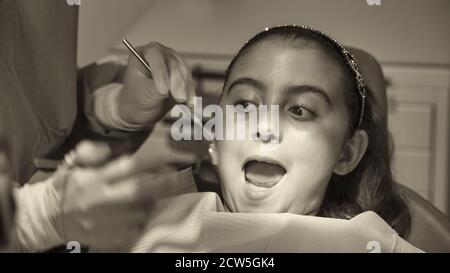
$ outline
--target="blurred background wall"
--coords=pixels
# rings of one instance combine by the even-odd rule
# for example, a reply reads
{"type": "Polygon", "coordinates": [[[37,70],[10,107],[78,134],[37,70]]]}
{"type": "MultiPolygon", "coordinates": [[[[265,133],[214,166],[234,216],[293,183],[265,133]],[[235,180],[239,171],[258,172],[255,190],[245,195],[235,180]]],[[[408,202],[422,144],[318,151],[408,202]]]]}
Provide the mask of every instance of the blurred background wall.
{"type": "Polygon", "coordinates": [[[450,65],[450,0],[381,0],[381,6],[371,6],[364,0],[225,0],[82,0],[80,8],[79,39],[79,64],[83,65],[103,55],[125,35],[136,43],[143,43],[154,40],[159,41],[183,52],[226,54],[233,54],[249,37],[266,27],[281,24],[306,24],[322,30],[351,45],[366,49],[383,62],[399,62],[450,65]]]}
{"type": "MultiPolygon", "coordinates": [[[[124,36],[137,45],[153,41],[158,41],[175,49],[193,66],[222,73],[232,56],[251,36],[269,26],[284,24],[304,24],[320,29],[348,45],[361,48],[373,54],[381,63],[388,82],[389,128],[392,134],[395,148],[393,169],[398,181],[410,187],[432,202],[444,212],[450,212],[449,162],[450,46],[450,0],[380,0],[381,5],[369,5],[365,0],[174,0],[82,0],[80,8],[79,29],[78,65],[82,66],[110,54],[127,54],[120,41],[124,36]]],[[[203,94],[217,95],[221,87],[221,81],[206,82],[201,85],[203,94]]]]}

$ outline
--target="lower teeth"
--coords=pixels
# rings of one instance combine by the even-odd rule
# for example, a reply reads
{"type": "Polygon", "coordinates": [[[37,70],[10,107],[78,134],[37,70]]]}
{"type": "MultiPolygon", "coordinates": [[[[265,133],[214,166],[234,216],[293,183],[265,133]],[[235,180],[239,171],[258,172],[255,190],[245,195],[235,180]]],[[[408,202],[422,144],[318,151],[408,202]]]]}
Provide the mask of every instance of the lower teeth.
{"type": "Polygon", "coordinates": [[[267,187],[265,184],[261,184],[257,182],[251,182],[247,180],[246,181],[247,184],[251,184],[256,186],[258,187],[269,188],[271,187],[267,187]]]}

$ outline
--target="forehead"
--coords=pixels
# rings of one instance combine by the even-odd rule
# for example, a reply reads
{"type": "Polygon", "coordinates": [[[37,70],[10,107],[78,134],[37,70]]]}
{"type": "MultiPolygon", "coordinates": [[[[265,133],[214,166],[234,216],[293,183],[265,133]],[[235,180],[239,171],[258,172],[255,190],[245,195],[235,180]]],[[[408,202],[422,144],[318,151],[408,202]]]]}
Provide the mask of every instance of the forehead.
{"type": "Polygon", "coordinates": [[[273,90],[291,85],[312,85],[319,86],[327,92],[331,98],[332,97],[342,93],[344,86],[344,78],[339,64],[323,50],[315,47],[303,47],[294,45],[290,42],[278,40],[273,40],[269,41],[265,41],[251,47],[238,58],[231,70],[225,88],[226,92],[231,83],[235,80],[242,77],[249,77],[266,83],[273,90]]]}

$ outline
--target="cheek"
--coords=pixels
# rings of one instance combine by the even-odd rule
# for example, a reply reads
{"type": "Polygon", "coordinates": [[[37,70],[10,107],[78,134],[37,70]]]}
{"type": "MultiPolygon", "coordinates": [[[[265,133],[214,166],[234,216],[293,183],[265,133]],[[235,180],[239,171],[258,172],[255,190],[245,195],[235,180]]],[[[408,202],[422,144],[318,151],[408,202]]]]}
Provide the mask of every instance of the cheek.
{"type": "Polygon", "coordinates": [[[286,155],[290,155],[293,161],[292,164],[298,167],[311,168],[311,172],[317,169],[330,168],[330,166],[334,166],[339,159],[343,145],[343,139],[341,130],[329,130],[333,128],[324,128],[313,125],[305,125],[304,127],[300,128],[292,126],[283,129],[283,146],[290,148],[286,151],[286,155]]]}
{"type": "Polygon", "coordinates": [[[322,129],[308,129],[301,130],[297,128],[291,128],[291,130],[286,130],[284,136],[283,143],[284,153],[290,165],[289,181],[286,185],[287,194],[289,195],[292,203],[290,211],[303,214],[315,214],[320,206],[322,202],[324,195],[335,166],[339,159],[341,152],[342,143],[335,133],[322,129]]]}
{"type": "Polygon", "coordinates": [[[217,154],[219,175],[221,179],[221,183],[228,183],[229,177],[234,177],[241,171],[241,167],[238,159],[241,157],[240,154],[242,151],[242,141],[230,140],[224,140],[222,141],[216,141],[217,154]]]}
{"type": "Polygon", "coordinates": [[[228,207],[231,211],[237,211],[236,203],[235,200],[239,200],[240,193],[241,191],[240,184],[242,173],[242,167],[239,160],[241,151],[243,150],[241,145],[239,141],[223,140],[225,141],[216,141],[218,164],[217,168],[220,181],[220,184],[224,200],[223,201],[228,207]]]}
{"type": "Polygon", "coordinates": [[[214,143],[216,143],[217,151],[217,155],[219,159],[219,164],[225,162],[221,162],[221,161],[238,156],[239,151],[242,149],[240,142],[242,141],[230,140],[218,140],[214,143]]]}

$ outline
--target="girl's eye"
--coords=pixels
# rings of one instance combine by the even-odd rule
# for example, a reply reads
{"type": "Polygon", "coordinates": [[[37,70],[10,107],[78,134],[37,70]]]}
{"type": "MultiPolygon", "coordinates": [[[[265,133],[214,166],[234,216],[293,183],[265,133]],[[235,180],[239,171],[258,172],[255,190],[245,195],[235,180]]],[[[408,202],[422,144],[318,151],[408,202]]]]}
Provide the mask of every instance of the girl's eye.
{"type": "Polygon", "coordinates": [[[240,100],[234,104],[234,108],[235,108],[237,112],[249,112],[254,111],[258,108],[257,107],[256,103],[252,102],[248,100],[240,100]]]}
{"type": "Polygon", "coordinates": [[[305,120],[309,120],[313,119],[316,115],[310,110],[304,106],[296,105],[298,106],[292,106],[288,108],[288,110],[289,114],[295,118],[303,121],[305,120]]]}

